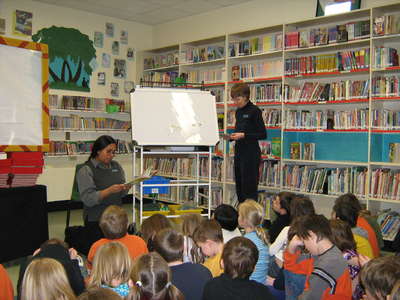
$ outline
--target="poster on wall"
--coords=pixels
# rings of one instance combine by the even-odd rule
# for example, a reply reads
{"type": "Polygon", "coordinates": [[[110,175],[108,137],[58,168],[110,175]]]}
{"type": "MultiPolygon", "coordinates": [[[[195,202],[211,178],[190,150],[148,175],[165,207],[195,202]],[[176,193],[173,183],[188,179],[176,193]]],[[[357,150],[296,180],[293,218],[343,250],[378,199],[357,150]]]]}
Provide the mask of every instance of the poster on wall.
{"type": "Polygon", "coordinates": [[[32,22],[33,14],[30,12],[23,11],[19,10],[16,10],[13,17],[14,24],[13,25],[13,34],[21,36],[31,36],[32,34],[32,22]]]}
{"type": "Polygon", "coordinates": [[[104,72],[98,72],[97,75],[97,81],[98,85],[105,85],[106,79],[106,73],[104,72]]]}
{"type": "Polygon", "coordinates": [[[126,78],[126,61],[122,59],[115,59],[114,62],[114,73],[113,71],[114,77],[119,78],[126,78]]]}
{"type": "Polygon", "coordinates": [[[124,92],[128,94],[129,94],[134,87],[134,82],[132,81],[125,81],[124,84],[124,92]]]}
{"type": "Polygon", "coordinates": [[[5,19],[0,18],[0,35],[4,35],[5,33],[5,28],[6,24],[5,26],[6,22],[5,19]]]}
{"type": "Polygon", "coordinates": [[[101,32],[94,32],[94,43],[95,47],[99,48],[103,48],[104,38],[104,34],[101,32]]]}
{"type": "Polygon", "coordinates": [[[73,90],[78,91],[90,92],[90,81],[94,67],[96,67],[96,50],[93,45],[93,41],[90,40],[88,35],[83,34],[78,30],[73,28],[69,28],[52,26],[52,27],[42,29],[32,36],[33,41],[47,44],[49,48],[49,84],[51,89],[73,90]]]}
{"type": "Polygon", "coordinates": [[[109,68],[110,66],[111,60],[111,56],[109,54],[105,53],[103,53],[102,56],[102,67],[105,68],[109,68]]]}
{"type": "Polygon", "coordinates": [[[112,54],[115,55],[119,55],[119,43],[118,41],[114,41],[112,44],[112,54]]]}
{"type": "Polygon", "coordinates": [[[111,85],[111,96],[115,97],[119,97],[119,83],[112,82],[111,85]]]}
{"type": "Polygon", "coordinates": [[[134,61],[135,59],[135,49],[133,48],[128,48],[127,51],[127,59],[131,61],[134,61]]]}
{"type": "Polygon", "coordinates": [[[106,29],[105,27],[106,35],[108,37],[114,37],[114,24],[110,23],[106,23],[105,25],[106,29]]]}
{"type": "Polygon", "coordinates": [[[121,30],[120,39],[121,44],[128,44],[128,31],[124,30],[121,30]]]}

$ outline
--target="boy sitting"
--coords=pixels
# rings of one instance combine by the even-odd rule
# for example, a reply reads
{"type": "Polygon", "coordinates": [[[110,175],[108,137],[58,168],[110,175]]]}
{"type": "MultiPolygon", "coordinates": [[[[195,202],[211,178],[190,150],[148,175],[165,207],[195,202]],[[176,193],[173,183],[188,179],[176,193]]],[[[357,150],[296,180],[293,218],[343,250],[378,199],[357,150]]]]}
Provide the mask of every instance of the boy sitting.
{"type": "Polygon", "coordinates": [[[258,260],[258,250],[255,244],[249,239],[242,237],[235,237],[225,244],[222,255],[221,264],[224,270],[224,274],[209,281],[204,288],[203,300],[243,300],[247,299],[256,300],[270,300],[274,299],[270,293],[268,287],[258,282],[248,279],[253,272],[258,260]]]}
{"type": "Polygon", "coordinates": [[[94,259],[97,249],[101,246],[112,241],[116,241],[121,243],[125,245],[128,249],[128,251],[132,259],[134,259],[139,256],[148,252],[147,246],[143,239],[137,236],[127,234],[128,222],[128,216],[125,210],[121,207],[115,205],[111,205],[104,211],[102,215],[100,220],[99,225],[105,237],[95,242],[91,247],[88,256],[88,268],[91,269],[91,265],[94,259]]]}
{"type": "Polygon", "coordinates": [[[203,220],[194,232],[193,237],[194,242],[198,245],[204,255],[208,257],[203,265],[209,269],[213,277],[219,276],[223,271],[220,265],[220,261],[223,248],[224,247],[222,230],[220,224],[215,220],[203,220]]]}
{"type": "Polygon", "coordinates": [[[389,295],[390,295],[392,290],[395,285],[396,281],[400,278],[400,260],[398,256],[387,256],[383,257],[380,257],[372,260],[362,267],[360,274],[360,278],[363,286],[364,286],[366,294],[366,300],[383,300],[390,299],[389,295]]]}
{"type": "Polygon", "coordinates": [[[202,296],[204,287],[207,281],[213,278],[210,272],[207,268],[200,264],[188,262],[184,264],[183,259],[184,239],[182,234],[171,228],[167,228],[157,233],[154,239],[154,251],[158,252],[166,261],[170,267],[172,275],[172,284],[176,286],[184,295],[185,299],[200,300],[202,296]]]}
{"type": "Polygon", "coordinates": [[[303,268],[309,268],[306,270],[307,276],[306,286],[300,297],[301,300],[310,299],[329,299],[352,300],[352,289],[350,275],[347,267],[347,263],[343,258],[342,253],[331,241],[331,231],[329,222],[323,215],[313,215],[298,218],[294,224],[296,235],[291,239],[285,252],[285,264],[292,265],[301,264],[308,255],[300,255],[299,248],[303,246],[307,249],[311,256],[310,263],[303,266],[303,268]]]}

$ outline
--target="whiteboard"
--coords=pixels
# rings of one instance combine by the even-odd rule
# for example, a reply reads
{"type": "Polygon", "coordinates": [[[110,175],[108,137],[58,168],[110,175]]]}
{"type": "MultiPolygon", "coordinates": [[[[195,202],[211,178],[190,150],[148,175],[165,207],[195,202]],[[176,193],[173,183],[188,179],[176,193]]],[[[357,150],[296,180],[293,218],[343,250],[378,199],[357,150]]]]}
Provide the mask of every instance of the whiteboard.
{"type": "Polygon", "coordinates": [[[42,117],[42,52],[33,50],[0,44],[0,121],[0,145],[43,145],[42,117]]]}
{"type": "Polygon", "coordinates": [[[205,91],[175,88],[146,88],[137,87],[135,91],[131,94],[131,110],[132,132],[132,139],[140,145],[194,145],[213,146],[217,143],[219,139],[215,98],[209,91],[205,91]]]}

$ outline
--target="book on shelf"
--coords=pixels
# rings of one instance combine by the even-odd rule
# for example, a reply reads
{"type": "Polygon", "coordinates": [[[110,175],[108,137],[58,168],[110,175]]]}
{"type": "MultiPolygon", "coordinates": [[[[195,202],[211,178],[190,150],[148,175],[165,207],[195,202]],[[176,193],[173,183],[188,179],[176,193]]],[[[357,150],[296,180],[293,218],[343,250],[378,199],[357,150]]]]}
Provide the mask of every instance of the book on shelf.
{"type": "Polygon", "coordinates": [[[153,82],[163,82],[168,83],[173,82],[177,79],[179,75],[178,72],[174,71],[168,71],[166,72],[148,72],[144,73],[142,78],[144,81],[153,82]]]}
{"type": "Polygon", "coordinates": [[[383,16],[378,16],[374,18],[373,23],[373,32],[375,36],[378,36],[394,34],[399,34],[400,32],[400,13],[395,13],[397,14],[391,14],[383,16]]]}
{"type": "Polygon", "coordinates": [[[290,159],[298,160],[302,159],[302,143],[300,142],[293,142],[291,143],[290,144],[290,159]]]}
{"type": "Polygon", "coordinates": [[[279,109],[274,109],[262,108],[261,111],[262,111],[262,115],[264,122],[264,124],[268,127],[277,127],[281,126],[281,110],[279,109]]]}
{"type": "Polygon", "coordinates": [[[234,110],[228,110],[227,113],[227,125],[230,126],[235,126],[236,120],[236,111],[234,110]]]}
{"type": "Polygon", "coordinates": [[[271,147],[272,155],[277,157],[281,157],[281,138],[279,137],[274,137],[273,136],[271,144],[272,143],[271,147]]]}
{"type": "Polygon", "coordinates": [[[223,58],[225,57],[225,50],[224,46],[220,45],[207,45],[209,46],[195,47],[188,47],[185,49],[181,50],[181,54],[180,55],[181,59],[181,63],[195,63],[202,62],[211,61],[223,58]]]}
{"type": "Polygon", "coordinates": [[[399,97],[400,95],[400,76],[398,75],[386,75],[384,76],[374,76],[372,79],[371,92],[373,97],[399,97]]]}
{"type": "Polygon", "coordinates": [[[277,33],[275,34],[271,34],[254,37],[247,39],[240,40],[234,41],[229,42],[229,47],[228,45],[229,53],[229,57],[243,56],[269,52],[282,49],[282,33],[277,33]]]}
{"type": "Polygon", "coordinates": [[[182,73],[180,74],[182,75],[186,82],[199,82],[210,83],[221,82],[222,80],[222,69],[220,68],[214,68],[212,69],[206,69],[190,71],[182,73]]]}
{"type": "Polygon", "coordinates": [[[172,66],[174,65],[178,65],[179,61],[179,54],[177,51],[173,52],[163,54],[155,55],[148,57],[144,58],[143,64],[144,68],[144,70],[151,69],[166,67],[172,66]]]}
{"type": "Polygon", "coordinates": [[[260,165],[260,172],[259,185],[263,185],[267,186],[278,187],[280,186],[280,179],[281,165],[280,161],[276,160],[263,160],[260,165]]]}
{"type": "Polygon", "coordinates": [[[375,68],[383,68],[390,67],[399,66],[399,58],[397,49],[393,48],[385,47],[377,47],[374,49],[375,61],[375,68]]]}
{"type": "Polygon", "coordinates": [[[348,33],[347,28],[345,24],[341,24],[343,25],[337,25],[337,42],[347,42],[348,40],[348,33]]]}
{"type": "Polygon", "coordinates": [[[324,27],[321,27],[320,29],[319,36],[320,34],[319,43],[318,45],[327,45],[328,43],[328,28],[324,27]]]}
{"type": "Polygon", "coordinates": [[[279,83],[260,83],[256,84],[253,84],[249,85],[250,89],[250,101],[255,102],[279,102],[281,101],[282,85],[279,83]]]}
{"type": "Polygon", "coordinates": [[[370,195],[375,198],[393,200],[400,200],[400,191],[399,187],[400,181],[400,170],[396,169],[377,168],[371,171],[370,184],[370,195]]]}
{"type": "Polygon", "coordinates": [[[400,111],[391,110],[387,109],[375,109],[373,110],[372,111],[372,127],[377,129],[388,130],[400,130],[400,111]]]}
{"type": "Polygon", "coordinates": [[[303,158],[305,160],[315,160],[315,143],[304,143],[303,158]]]}
{"type": "Polygon", "coordinates": [[[240,80],[240,66],[232,66],[232,68],[231,77],[232,81],[236,81],[240,80]]]}
{"type": "Polygon", "coordinates": [[[233,81],[244,79],[264,78],[282,76],[280,71],[282,66],[282,59],[275,59],[273,60],[263,61],[255,63],[251,63],[243,64],[236,66],[232,66],[232,72],[231,76],[233,81]]]}

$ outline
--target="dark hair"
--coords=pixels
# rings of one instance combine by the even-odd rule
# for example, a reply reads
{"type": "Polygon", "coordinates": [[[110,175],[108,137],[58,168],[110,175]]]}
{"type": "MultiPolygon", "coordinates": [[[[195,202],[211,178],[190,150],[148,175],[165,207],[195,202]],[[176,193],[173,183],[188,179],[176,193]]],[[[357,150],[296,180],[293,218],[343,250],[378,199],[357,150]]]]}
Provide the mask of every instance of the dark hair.
{"type": "Polygon", "coordinates": [[[277,197],[279,197],[279,200],[281,208],[285,209],[288,215],[291,216],[290,207],[292,200],[297,196],[293,193],[289,192],[281,192],[277,194],[277,197]]]}
{"type": "Polygon", "coordinates": [[[385,256],[383,257],[379,257],[372,260],[362,267],[360,274],[360,279],[362,284],[366,290],[376,298],[381,299],[385,299],[391,292],[396,282],[400,277],[400,261],[399,257],[395,256],[385,256]]]}
{"type": "Polygon", "coordinates": [[[221,227],[219,223],[215,220],[210,219],[212,220],[203,220],[199,226],[196,229],[193,235],[193,239],[196,243],[200,242],[203,243],[209,240],[219,243],[223,243],[223,236],[221,227]]]}
{"type": "Polygon", "coordinates": [[[336,203],[333,207],[333,211],[334,211],[336,215],[336,218],[338,218],[343,221],[344,221],[349,224],[351,228],[356,227],[357,223],[358,215],[358,210],[348,202],[338,202],[340,203],[336,203]]]}
{"type": "Polygon", "coordinates": [[[225,204],[221,204],[215,209],[214,214],[214,219],[220,224],[222,228],[226,230],[231,231],[235,230],[238,226],[238,213],[236,209],[230,205],[225,204]]]}
{"type": "Polygon", "coordinates": [[[127,234],[128,220],[128,216],[126,211],[122,207],[115,205],[109,205],[104,211],[100,219],[99,225],[106,239],[117,239],[121,238],[127,234]]]}
{"type": "Polygon", "coordinates": [[[313,203],[308,197],[304,196],[297,196],[291,201],[290,206],[291,219],[292,221],[299,217],[309,215],[315,215],[315,209],[313,203]]]}
{"type": "Polygon", "coordinates": [[[338,219],[334,219],[329,221],[330,223],[332,234],[332,241],[341,251],[350,250],[356,250],[356,244],[351,228],[348,223],[338,219]]]}
{"type": "Polygon", "coordinates": [[[40,245],[40,249],[43,250],[48,246],[51,245],[59,245],[68,250],[69,249],[69,245],[65,242],[57,238],[52,238],[44,242],[40,245]]]}
{"type": "Polygon", "coordinates": [[[327,239],[332,241],[332,233],[328,219],[322,215],[305,215],[307,216],[298,217],[292,225],[295,229],[297,236],[302,239],[306,239],[310,237],[310,232],[313,232],[317,237],[318,241],[322,239],[327,239]]]}
{"type": "Polygon", "coordinates": [[[161,214],[155,214],[145,219],[141,225],[141,235],[144,240],[146,243],[149,251],[153,251],[153,240],[156,233],[166,228],[172,228],[172,226],[170,222],[167,217],[161,214]]]}
{"type": "Polygon", "coordinates": [[[98,287],[93,287],[86,290],[86,291],[79,295],[78,300],[121,300],[122,298],[114,291],[108,288],[98,287]]]}
{"type": "Polygon", "coordinates": [[[158,232],[155,236],[153,240],[153,246],[154,250],[162,256],[166,261],[168,263],[176,261],[183,261],[184,240],[183,235],[175,230],[171,228],[167,228],[158,232]]]}
{"type": "Polygon", "coordinates": [[[90,156],[89,155],[88,161],[90,161],[90,159],[96,158],[98,154],[98,152],[102,150],[111,144],[117,144],[117,143],[113,137],[106,135],[102,135],[96,139],[93,145],[90,156]]]}
{"type": "Polygon", "coordinates": [[[237,83],[233,85],[231,89],[231,97],[235,98],[236,97],[241,97],[239,96],[245,97],[248,101],[250,97],[250,89],[248,84],[244,83],[237,83]]]}
{"type": "Polygon", "coordinates": [[[247,279],[254,272],[254,268],[258,260],[259,254],[258,250],[255,244],[250,240],[246,238],[242,237],[233,238],[225,244],[222,254],[222,259],[224,267],[224,273],[230,277],[234,279],[235,278],[247,279]]]}
{"type": "Polygon", "coordinates": [[[355,195],[351,193],[347,193],[338,197],[335,201],[335,205],[338,204],[344,203],[348,203],[350,205],[358,212],[363,209],[362,208],[361,205],[358,199],[355,195]]]}

